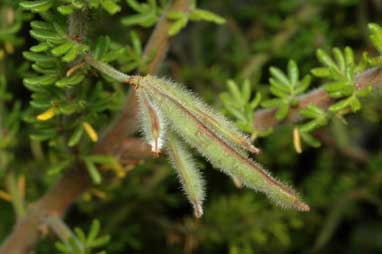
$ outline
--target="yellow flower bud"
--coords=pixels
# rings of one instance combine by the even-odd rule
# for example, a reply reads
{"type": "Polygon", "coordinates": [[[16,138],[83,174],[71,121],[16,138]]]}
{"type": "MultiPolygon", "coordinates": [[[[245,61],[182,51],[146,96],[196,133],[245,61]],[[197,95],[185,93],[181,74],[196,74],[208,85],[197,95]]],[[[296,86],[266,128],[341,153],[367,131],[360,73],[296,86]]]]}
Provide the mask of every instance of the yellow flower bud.
{"type": "Polygon", "coordinates": [[[38,115],[37,118],[40,121],[45,121],[50,119],[54,117],[56,113],[55,114],[55,109],[56,108],[52,107],[46,111],[45,112],[38,115]]]}
{"type": "Polygon", "coordinates": [[[300,134],[298,128],[294,128],[293,133],[293,137],[294,147],[297,153],[302,153],[302,147],[301,143],[300,134]]]}
{"type": "Polygon", "coordinates": [[[83,126],[85,130],[85,131],[89,137],[93,142],[97,142],[98,140],[98,135],[97,133],[91,125],[87,122],[83,122],[83,126]]]}

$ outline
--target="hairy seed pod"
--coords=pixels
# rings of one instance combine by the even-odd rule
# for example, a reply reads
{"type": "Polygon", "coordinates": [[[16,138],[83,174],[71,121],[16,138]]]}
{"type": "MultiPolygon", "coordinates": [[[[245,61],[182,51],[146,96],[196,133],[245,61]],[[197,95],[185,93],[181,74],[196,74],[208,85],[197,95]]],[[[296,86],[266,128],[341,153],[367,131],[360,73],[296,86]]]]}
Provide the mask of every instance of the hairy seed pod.
{"type": "Polygon", "coordinates": [[[184,107],[188,109],[202,121],[206,125],[227,142],[230,143],[238,148],[247,150],[253,153],[259,153],[259,149],[255,147],[251,144],[250,138],[237,129],[236,126],[223,116],[212,109],[191,92],[187,90],[182,86],[168,80],[159,79],[149,75],[141,80],[140,84],[144,85],[145,83],[149,85],[154,84],[157,89],[178,100],[184,107]]]}
{"type": "Polygon", "coordinates": [[[166,145],[169,156],[173,165],[177,172],[184,191],[189,200],[193,207],[195,217],[200,218],[203,214],[203,210],[202,205],[205,195],[204,186],[204,182],[200,173],[195,164],[189,151],[185,146],[173,133],[169,133],[167,137],[167,141],[166,145]]]}
{"type": "Polygon", "coordinates": [[[260,165],[248,158],[240,152],[229,142],[216,133],[216,129],[206,124],[203,118],[195,112],[193,107],[189,108],[188,104],[183,102],[191,100],[183,98],[185,96],[175,97],[184,92],[174,92],[181,89],[169,82],[148,76],[143,79],[140,85],[156,103],[168,119],[170,124],[181,137],[189,144],[196,149],[216,167],[220,169],[227,174],[235,177],[245,185],[253,189],[263,192],[272,200],[277,204],[286,208],[294,208],[305,211],[309,211],[309,206],[302,202],[293,190],[275,179],[264,169],[260,165]]]}
{"type": "Polygon", "coordinates": [[[164,142],[165,128],[165,124],[164,119],[160,110],[151,102],[143,89],[137,89],[137,94],[139,102],[140,110],[140,115],[142,128],[147,142],[151,145],[152,151],[154,153],[157,155],[159,154],[164,142]]]}

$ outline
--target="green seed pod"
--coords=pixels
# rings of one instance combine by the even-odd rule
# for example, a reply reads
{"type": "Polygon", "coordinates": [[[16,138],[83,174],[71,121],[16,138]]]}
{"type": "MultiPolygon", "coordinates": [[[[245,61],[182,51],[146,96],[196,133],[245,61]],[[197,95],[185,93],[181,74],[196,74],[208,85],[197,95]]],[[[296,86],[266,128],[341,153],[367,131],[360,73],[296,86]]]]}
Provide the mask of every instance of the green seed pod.
{"type": "Polygon", "coordinates": [[[167,139],[166,147],[170,158],[173,165],[177,172],[184,191],[189,200],[193,207],[195,217],[199,218],[202,216],[203,212],[202,204],[205,196],[204,186],[204,182],[199,171],[196,167],[195,163],[192,158],[191,154],[185,146],[173,133],[169,133],[167,139]]]}
{"type": "Polygon", "coordinates": [[[152,152],[158,156],[162,147],[163,147],[165,131],[165,124],[164,119],[160,110],[151,102],[143,89],[137,89],[137,95],[139,102],[141,122],[142,127],[144,135],[147,141],[152,147],[152,152]]]}
{"type": "Polygon", "coordinates": [[[265,193],[269,198],[279,205],[286,208],[294,208],[305,211],[309,211],[309,206],[302,202],[294,191],[273,178],[267,171],[263,169],[260,165],[248,158],[239,151],[229,142],[216,133],[216,129],[210,127],[200,115],[196,114],[193,107],[189,107],[188,103],[183,102],[193,100],[193,97],[186,99],[183,90],[169,82],[148,76],[140,81],[140,87],[147,92],[150,97],[162,111],[168,120],[171,127],[193,147],[199,151],[204,157],[208,158],[213,165],[229,175],[235,177],[246,186],[265,193]],[[182,92],[174,92],[179,89],[182,92]],[[180,93],[183,96],[177,97],[180,93]]]}
{"type": "Polygon", "coordinates": [[[140,81],[140,85],[154,85],[157,89],[178,100],[181,104],[188,109],[202,121],[206,125],[227,142],[233,145],[237,148],[247,150],[253,153],[259,153],[259,149],[252,145],[250,139],[239,130],[238,130],[236,126],[223,116],[212,109],[191,92],[186,90],[185,88],[175,83],[168,80],[160,79],[148,75],[140,81]]]}

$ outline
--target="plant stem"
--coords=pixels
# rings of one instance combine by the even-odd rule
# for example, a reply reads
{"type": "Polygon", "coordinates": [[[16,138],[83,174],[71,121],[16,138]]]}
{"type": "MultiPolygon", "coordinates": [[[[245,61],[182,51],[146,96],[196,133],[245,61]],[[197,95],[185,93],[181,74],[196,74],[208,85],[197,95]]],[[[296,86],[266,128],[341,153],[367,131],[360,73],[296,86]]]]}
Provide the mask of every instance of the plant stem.
{"type": "Polygon", "coordinates": [[[132,77],[132,76],[125,74],[117,70],[111,66],[107,64],[97,60],[91,55],[89,54],[84,57],[85,62],[101,72],[111,77],[120,82],[125,83],[129,83],[132,77]]]}

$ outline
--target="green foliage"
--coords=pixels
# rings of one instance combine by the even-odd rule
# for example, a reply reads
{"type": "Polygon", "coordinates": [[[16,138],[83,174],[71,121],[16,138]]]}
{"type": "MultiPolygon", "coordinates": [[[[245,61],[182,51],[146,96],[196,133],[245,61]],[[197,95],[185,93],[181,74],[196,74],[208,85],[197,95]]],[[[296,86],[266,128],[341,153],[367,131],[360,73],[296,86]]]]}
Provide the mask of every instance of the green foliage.
{"type": "Polygon", "coordinates": [[[258,200],[248,193],[244,193],[240,195],[231,195],[225,198],[216,199],[206,211],[205,226],[197,229],[196,237],[199,241],[208,242],[211,249],[215,246],[218,246],[223,244],[228,246],[228,253],[249,253],[258,252],[261,250],[266,251],[274,251],[281,247],[290,245],[292,241],[291,236],[291,231],[301,229],[303,225],[302,216],[292,216],[287,212],[269,207],[266,209],[261,208],[258,200]],[[246,226],[244,227],[236,227],[238,220],[246,226]],[[237,212],[233,214],[225,207],[230,207],[237,212]],[[211,229],[215,228],[215,232],[211,229]]]}
{"type": "Polygon", "coordinates": [[[119,3],[118,5],[119,0],[92,0],[88,1],[82,0],[60,0],[58,5],[54,0],[38,0],[34,1],[22,1],[20,4],[21,7],[27,10],[38,13],[43,13],[49,10],[57,4],[57,10],[60,14],[65,15],[73,14],[72,13],[77,10],[83,10],[88,8],[97,9],[101,7],[105,10],[111,15],[115,14],[121,10],[119,3]]]}
{"type": "Polygon", "coordinates": [[[106,251],[94,251],[94,249],[98,249],[105,246],[110,240],[110,236],[107,235],[103,236],[99,236],[101,225],[98,220],[94,220],[87,235],[81,228],[75,228],[74,233],[69,232],[69,237],[61,242],[55,242],[56,249],[62,253],[69,254],[106,254],[106,251]]]}
{"type": "Polygon", "coordinates": [[[190,11],[186,12],[173,11],[169,11],[167,14],[167,18],[172,21],[174,22],[170,28],[169,29],[168,33],[172,36],[177,34],[183,28],[187,25],[190,20],[193,21],[205,21],[212,22],[218,24],[223,24],[225,23],[225,19],[216,14],[213,13],[209,11],[203,10],[196,8],[196,1],[193,1],[193,3],[190,7],[190,11]]]}
{"type": "Polygon", "coordinates": [[[127,16],[129,17],[124,17],[121,21],[123,25],[130,26],[139,25],[145,27],[150,27],[154,25],[158,20],[162,12],[162,8],[159,8],[165,4],[162,0],[160,5],[158,5],[157,0],[151,0],[146,3],[140,3],[135,0],[127,0],[128,5],[135,11],[139,13],[138,14],[127,16]]]}
{"type": "Polygon", "coordinates": [[[273,107],[278,107],[278,110],[276,114],[276,119],[280,120],[284,119],[287,115],[291,106],[295,106],[298,102],[296,96],[302,93],[309,87],[311,80],[310,75],[304,76],[302,80],[299,80],[299,70],[295,61],[291,60],[288,64],[288,68],[287,75],[279,69],[275,67],[270,67],[270,72],[272,76],[269,80],[271,85],[270,92],[279,98],[273,99],[263,101],[261,105],[266,108],[273,107]]]}
{"type": "Polygon", "coordinates": [[[329,108],[330,111],[337,112],[346,108],[350,107],[353,112],[360,110],[361,105],[358,97],[366,95],[365,91],[356,91],[355,80],[355,75],[361,71],[355,64],[352,50],[348,46],[343,52],[337,48],[332,49],[335,60],[330,57],[327,53],[319,49],[317,52],[317,59],[326,67],[321,67],[313,69],[312,72],[315,76],[328,79],[333,80],[325,85],[325,90],[329,93],[331,97],[337,98],[341,98],[345,97],[345,99],[340,100],[329,108]]]}
{"type": "Polygon", "coordinates": [[[257,93],[255,97],[251,99],[252,95],[252,91],[250,81],[246,80],[242,83],[242,87],[240,89],[234,81],[230,80],[226,82],[230,93],[226,92],[222,93],[220,96],[225,108],[228,112],[232,116],[237,119],[236,123],[243,131],[250,132],[254,132],[253,126],[254,118],[253,112],[258,106],[261,100],[261,93],[257,93]]]}
{"type": "MultiPolygon", "coordinates": [[[[157,0],[150,0],[146,3],[140,3],[135,0],[127,0],[128,5],[135,11],[139,13],[134,15],[122,18],[122,24],[128,26],[132,26],[137,25],[145,27],[150,27],[156,24],[160,17],[163,11],[164,6],[167,1],[159,1],[160,3],[157,2],[157,0]]],[[[190,7],[190,11],[186,12],[172,11],[167,12],[167,18],[174,22],[170,28],[168,32],[171,36],[175,35],[188,24],[189,21],[205,21],[212,22],[218,24],[222,24],[226,21],[223,18],[209,11],[203,10],[196,8],[196,0],[190,7]]]]}
{"type": "MultiPolygon", "coordinates": [[[[369,37],[370,41],[377,51],[380,53],[382,52],[381,43],[382,43],[382,39],[381,35],[382,33],[382,29],[380,25],[373,23],[369,23],[368,25],[369,33],[370,33],[369,37]]],[[[382,62],[382,57],[381,59],[380,55],[374,56],[370,56],[366,51],[363,56],[364,60],[365,61],[372,66],[380,66],[382,62]]]]}
{"type": "Polygon", "coordinates": [[[304,141],[308,144],[314,147],[318,147],[320,146],[320,142],[314,138],[310,134],[312,131],[323,126],[327,125],[328,121],[328,114],[323,110],[313,105],[308,105],[308,106],[300,111],[300,114],[309,120],[301,126],[300,125],[299,130],[304,141]]]}

